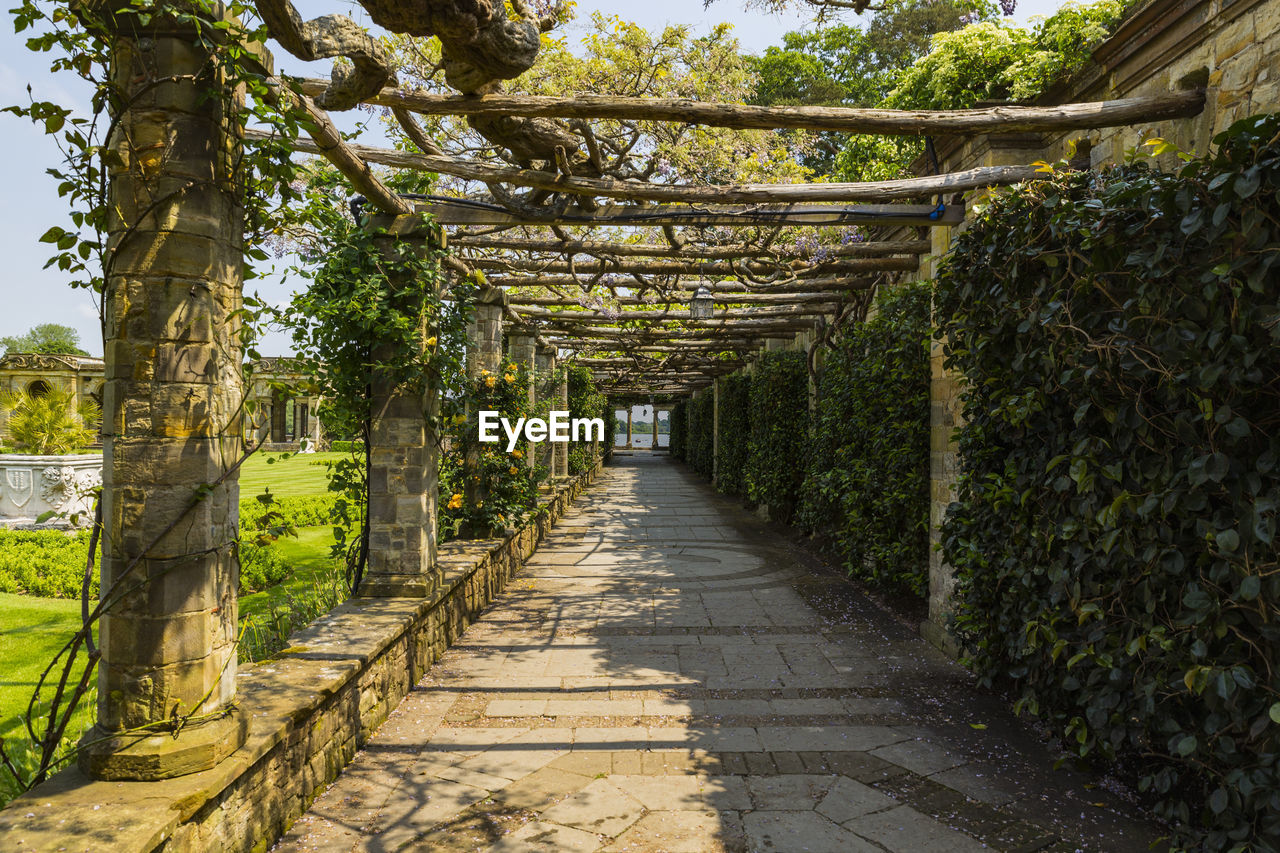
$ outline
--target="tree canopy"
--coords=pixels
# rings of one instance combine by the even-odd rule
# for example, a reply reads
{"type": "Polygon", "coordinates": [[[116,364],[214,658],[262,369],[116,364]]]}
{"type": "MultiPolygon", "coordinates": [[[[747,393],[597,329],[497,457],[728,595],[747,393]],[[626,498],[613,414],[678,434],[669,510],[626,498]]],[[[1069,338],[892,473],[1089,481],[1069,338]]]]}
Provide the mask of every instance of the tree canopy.
{"type": "Polygon", "coordinates": [[[87,351],[80,347],[80,334],[74,328],[56,323],[37,324],[22,335],[0,337],[0,345],[6,354],[17,353],[89,355],[87,351]]]}

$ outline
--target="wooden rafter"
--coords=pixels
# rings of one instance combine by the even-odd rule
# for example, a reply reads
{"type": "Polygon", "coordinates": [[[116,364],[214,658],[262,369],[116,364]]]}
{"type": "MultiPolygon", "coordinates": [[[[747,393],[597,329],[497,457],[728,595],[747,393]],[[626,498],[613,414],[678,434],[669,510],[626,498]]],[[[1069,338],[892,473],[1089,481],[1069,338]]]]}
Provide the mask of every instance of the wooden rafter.
{"type": "Polygon", "coordinates": [[[737,275],[745,273],[760,275],[783,273],[798,276],[832,276],[879,271],[894,271],[913,272],[918,269],[919,262],[916,256],[840,259],[819,262],[805,261],[776,264],[746,260],[740,263],[725,261],[634,259],[570,263],[563,261],[542,261],[534,259],[473,258],[468,261],[475,268],[489,271],[592,275],[605,273],[653,276],[688,275],[737,275]]]}
{"type": "MultiPolygon", "coordinates": [[[[813,253],[804,253],[784,247],[762,247],[745,244],[726,246],[687,245],[677,249],[668,244],[650,244],[581,240],[562,241],[522,239],[454,233],[450,238],[450,245],[469,248],[504,250],[529,254],[558,254],[605,255],[613,257],[655,257],[667,259],[691,259],[730,260],[766,257],[791,262],[814,262],[813,253]]],[[[933,249],[928,239],[854,242],[823,248],[823,256],[834,258],[864,258],[927,253],[933,249]]]]}
{"type": "MultiPolygon", "coordinates": [[[[1002,106],[976,109],[935,111],[807,106],[764,106],[668,99],[587,95],[560,97],[521,95],[447,96],[387,88],[365,101],[374,105],[402,108],[425,115],[508,116],[675,122],[742,129],[792,129],[890,135],[960,135],[986,133],[1047,132],[1108,127],[1194,116],[1204,109],[1205,92],[1199,89],[1107,101],[1046,106],[1002,106]]],[[[303,81],[303,90],[311,94],[324,92],[330,81],[310,79],[303,81]]]]}

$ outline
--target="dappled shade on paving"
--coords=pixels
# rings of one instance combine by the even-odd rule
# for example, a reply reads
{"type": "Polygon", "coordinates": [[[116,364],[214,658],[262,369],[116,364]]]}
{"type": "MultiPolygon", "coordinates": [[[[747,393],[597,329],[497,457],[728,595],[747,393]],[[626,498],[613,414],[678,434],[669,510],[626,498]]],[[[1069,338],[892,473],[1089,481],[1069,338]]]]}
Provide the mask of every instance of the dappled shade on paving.
{"type": "Polygon", "coordinates": [[[343,774],[282,841],[277,850],[538,850],[701,851],[705,850],[856,851],[1145,850],[1157,831],[1124,815],[1134,810],[1079,776],[1057,770],[1032,735],[1004,712],[1002,700],[977,693],[970,677],[844,583],[661,454],[620,455],[604,477],[565,517],[507,592],[428,674],[343,774]]]}

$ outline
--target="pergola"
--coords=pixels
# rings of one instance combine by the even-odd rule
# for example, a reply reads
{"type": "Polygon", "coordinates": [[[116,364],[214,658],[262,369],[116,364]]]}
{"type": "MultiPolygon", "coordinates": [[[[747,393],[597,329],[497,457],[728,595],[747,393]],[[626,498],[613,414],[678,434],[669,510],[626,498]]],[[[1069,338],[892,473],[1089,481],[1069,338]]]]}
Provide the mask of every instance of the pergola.
{"type": "MultiPolygon", "coordinates": [[[[870,183],[689,185],[653,179],[629,163],[630,121],[926,136],[1087,129],[1195,115],[1205,106],[1202,90],[1096,103],[931,112],[778,107],[601,97],[541,98],[502,94],[500,85],[531,67],[545,27],[523,0],[505,3],[363,1],[374,21],[392,32],[441,38],[445,78],[462,96],[402,91],[379,44],[343,15],[303,21],[287,0],[260,0],[258,7],[279,47],[305,60],[341,56],[332,80],[290,85],[262,64],[273,99],[300,108],[311,141],[290,142],[294,150],[322,155],[346,177],[388,240],[449,249],[448,274],[487,282],[476,303],[468,368],[492,367],[503,356],[538,369],[567,358],[588,365],[616,399],[684,396],[743,364],[764,342],[826,332],[863,315],[876,285],[890,276],[910,276],[932,244],[927,230],[964,221],[964,192],[1027,180],[1038,173],[1034,163],[870,183]],[[378,149],[346,141],[328,114],[361,104],[388,107],[418,152],[378,149]],[[507,160],[499,163],[448,155],[423,129],[417,115],[460,115],[507,160]],[[424,198],[400,196],[373,170],[375,165],[447,175],[486,188],[424,198]],[[855,225],[860,239],[819,253],[789,249],[777,237],[783,228],[855,225]]],[[[122,28],[114,48],[128,107],[118,116],[121,157],[111,167],[114,260],[105,295],[106,341],[103,591],[130,582],[103,613],[98,728],[84,766],[101,778],[152,779],[211,767],[244,743],[249,724],[235,704],[237,470],[242,457],[241,198],[232,153],[267,136],[227,120],[236,105],[193,89],[208,82],[209,48],[190,25],[151,20],[122,28]],[[182,737],[138,739],[126,735],[180,719],[182,737]]],[[[436,551],[437,392],[375,385],[369,459],[369,567],[359,594],[365,597],[430,599],[443,584],[436,551]]]]}

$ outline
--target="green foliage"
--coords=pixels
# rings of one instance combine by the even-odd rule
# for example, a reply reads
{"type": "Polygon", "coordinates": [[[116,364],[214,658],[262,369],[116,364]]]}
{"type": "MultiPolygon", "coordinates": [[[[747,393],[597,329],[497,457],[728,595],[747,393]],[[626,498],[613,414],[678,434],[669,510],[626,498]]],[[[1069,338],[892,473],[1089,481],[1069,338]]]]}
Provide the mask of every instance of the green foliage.
{"type": "Polygon", "coordinates": [[[267,516],[264,512],[264,505],[256,498],[241,500],[240,517],[241,529],[244,533],[266,531],[274,527],[285,526],[291,528],[327,525],[333,521],[340,498],[335,494],[273,497],[268,509],[273,515],[267,516]]]}
{"type": "Polygon", "coordinates": [[[441,536],[456,535],[465,527],[475,534],[518,526],[537,505],[537,482],[541,471],[528,465],[524,447],[519,445],[508,454],[505,436],[497,442],[479,442],[479,410],[495,411],[512,423],[534,415],[529,400],[529,384],[532,380],[527,370],[505,361],[496,374],[485,370],[464,385],[464,393],[445,402],[446,420],[454,426],[449,449],[441,463],[440,484],[441,506],[439,512],[441,536]],[[469,501],[464,479],[473,476],[481,498],[469,501]],[[470,453],[475,468],[469,471],[465,462],[470,453]]]}
{"type": "Polygon", "coordinates": [[[335,440],[330,443],[330,449],[333,452],[346,453],[363,453],[364,449],[362,441],[335,440]]]}
{"type": "Polygon", "coordinates": [[[0,395],[0,408],[9,414],[7,429],[18,450],[35,455],[72,453],[91,445],[97,436],[97,425],[101,417],[101,409],[93,400],[87,399],[74,406],[72,391],[51,385],[44,393],[35,394],[25,391],[0,395]]]}
{"type": "MultiPolygon", "coordinates": [[[[605,395],[598,391],[590,369],[582,365],[567,367],[568,397],[568,407],[571,419],[582,418],[599,418],[606,422],[605,438],[611,441],[612,437],[607,427],[609,423],[614,420],[605,395]]],[[[589,469],[595,460],[595,445],[590,442],[573,442],[569,444],[568,466],[569,474],[579,474],[589,469]]],[[[602,447],[608,447],[612,444],[604,443],[602,447]]]]}
{"type": "Polygon", "coordinates": [[[672,408],[670,418],[670,433],[669,450],[673,457],[687,461],[688,417],[689,402],[685,401],[680,401],[672,408]]]}
{"type": "Polygon", "coordinates": [[[1093,48],[1103,41],[1122,17],[1126,3],[1116,0],[1100,0],[1087,4],[1068,3],[1030,31],[985,20],[952,32],[942,32],[934,37],[930,52],[902,72],[884,105],[904,109],[956,109],[973,107],[980,100],[1030,99],[1041,93],[1057,80],[1076,71],[1089,60],[1093,48]]]}
{"type": "Polygon", "coordinates": [[[778,351],[764,353],[754,364],[751,380],[749,407],[750,443],[745,475],[747,495],[752,502],[768,505],[775,520],[789,521],[799,501],[809,429],[808,372],[807,356],[804,352],[778,351]]]}
{"type": "Polygon", "coordinates": [[[345,568],[339,560],[328,560],[318,570],[307,585],[299,589],[291,589],[280,599],[274,600],[265,612],[248,615],[240,619],[241,637],[237,651],[240,662],[261,662],[286,649],[289,635],[327,613],[351,596],[345,568]]]}
{"type": "Polygon", "coordinates": [[[944,554],[959,576],[956,629],[985,680],[1010,679],[1021,694],[1017,708],[1045,718],[1078,753],[1104,762],[1143,755],[1141,784],[1201,850],[1270,850],[1280,847],[1280,570],[1276,544],[1276,509],[1280,502],[1280,294],[1276,267],[1280,228],[1280,117],[1240,121],[1215,140],[1218,150],[1171,175],[1136,164],[1103,172],[1063,174],[1004,193],[961,236],[938,281],[937,306],[950,365],[965,376],[959,495],[942,529],[944,554]]]}
{"type": "Polygon", "coordinates": [[[71,327],[53,323],[37,324],[22,335],[0,337],[0,348],[4,349],[4,354],[23,353],[52,354],[56,355],[63,354],[86,356],[90,354],[80,347],[80,336],[78,331],[71,327]]]}
{"type": "MultiPolygon", "coordinates": [[[[21,531],[0,528],[0,592],[17,593],[50,598],[80,598],[84,573],[87,561],[90,535],[87,530],[69,534],[55,530],[21,531]]],[[[96,597],[99,587],[98,573],[96,567],[91,578],[90,595],[96,597]]]]}
{"type": "Polygon", "coordinates": [[[699,474],[710,479],[714,471],[714,435],[713,431],[714,399],[710,392],[705,392],[701,396],[691,399],[685,404],[684,415],[685,423],[683,449],[683,458],[699,474]]]}
{"type": "Polygon", "coordinates": [[[284,560],[276,549],[269,544],[260,545],[248,542],[241,542],[239,547],[240,565],[240,590],[242,594],[261,591],[284,581],[291,574],[291,568],[284,560]]]}
{"type": "Polygon", "coordinates": [[[836,348],[829,350],[820,378],[809,460],[796,524],[832,542],[850,575],[888,591],[925,596],[928,583],[929,452],[929,370],[930,294],[928,284],[915,284],[880,292],[874,317],[849,329],[836,348]]]}
{"type": "Polygon", "coordinates": [[[750,398],[751,380],[745,376],[731,376],[720,379],[720,408],[716,487],[724,494],[746,497],[746,468],[750,443],[742,439],[750,434],[750,398]]]}

